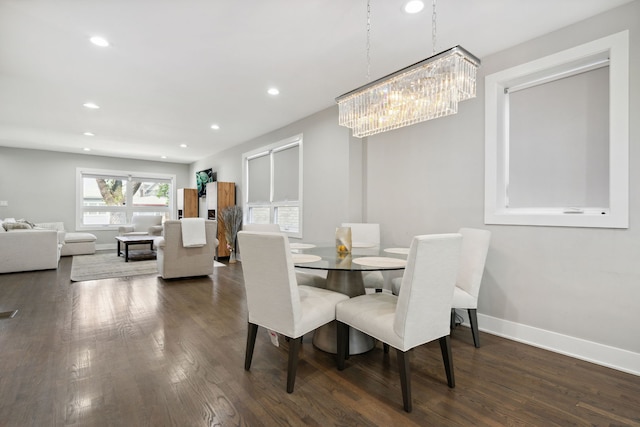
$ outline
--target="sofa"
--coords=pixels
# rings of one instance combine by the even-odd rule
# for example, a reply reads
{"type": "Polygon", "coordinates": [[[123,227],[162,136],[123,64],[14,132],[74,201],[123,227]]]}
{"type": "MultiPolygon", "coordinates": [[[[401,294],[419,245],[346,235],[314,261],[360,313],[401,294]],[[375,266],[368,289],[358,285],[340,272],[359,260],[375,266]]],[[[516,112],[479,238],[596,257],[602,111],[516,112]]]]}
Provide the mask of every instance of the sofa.
{"type": "Polygon", "coordinates": [[[55,230],[14,227],[0,223],[0,273],[5,273],[51,269],[57,269],[62,247],[64,243],[64,234],[55,230]]]}

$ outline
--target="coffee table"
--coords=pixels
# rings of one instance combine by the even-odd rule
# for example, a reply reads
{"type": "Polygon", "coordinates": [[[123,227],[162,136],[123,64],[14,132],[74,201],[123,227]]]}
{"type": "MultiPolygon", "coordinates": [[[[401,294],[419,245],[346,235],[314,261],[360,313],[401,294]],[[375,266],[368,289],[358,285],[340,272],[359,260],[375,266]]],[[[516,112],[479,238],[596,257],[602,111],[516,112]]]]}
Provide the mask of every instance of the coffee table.
{"type": "Polygon", "coordinates": [[[117,244],[117,254],[118,258],[122,254],[121,248],[121,244],[124,245],[124,252],[125,262],[127,262],[131,259],[153,259],[157,256],[153,248],[155,236],[144,235],[136,236],[128,236],[116,236],[117,244]],[[150,244],[150,250],[134,251],[130,254],[129,247],[132,244],[150,244]],[[135,257],[129,257],[135,253],[135,257]]]}

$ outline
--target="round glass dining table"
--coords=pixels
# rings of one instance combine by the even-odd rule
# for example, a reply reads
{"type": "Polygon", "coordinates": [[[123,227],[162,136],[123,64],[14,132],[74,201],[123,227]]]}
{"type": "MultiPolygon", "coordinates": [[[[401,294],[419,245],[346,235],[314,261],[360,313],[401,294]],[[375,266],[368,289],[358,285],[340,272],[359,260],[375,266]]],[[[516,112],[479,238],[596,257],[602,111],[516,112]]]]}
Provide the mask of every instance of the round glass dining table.
{"type": "MultiPolygon", "coordinates": [[[[342,254],[337,252],[335,245],[329,244],[297,243],[290,243],[294,263],[295,267],[313,270],[323,270],[327,272],[326,288],[353,297],[366,294],[362,274],[367,272],[378,271],[403,270],[406,264],[407,251],[397,248],[391,251],[377,246],[363,247],[353,247],[350,253],[342,254]]],[[[313,339],[314,346],[329,353],[336,353],[336,326],[334,321],[316,330],[313,339]]],[[[350,327],[349,354],[359,354],[371,350],[376,343],[373,338],[350,327]]]]}

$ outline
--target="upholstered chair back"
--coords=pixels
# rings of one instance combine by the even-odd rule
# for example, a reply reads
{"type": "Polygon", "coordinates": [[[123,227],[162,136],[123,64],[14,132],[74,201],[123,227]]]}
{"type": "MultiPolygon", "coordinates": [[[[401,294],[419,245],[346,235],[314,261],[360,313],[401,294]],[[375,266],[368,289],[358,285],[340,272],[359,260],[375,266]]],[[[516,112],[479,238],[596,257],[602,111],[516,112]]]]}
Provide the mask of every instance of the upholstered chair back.
{"type": "Polygon", "coordinates": [[[132,220],[132,224],[135,232],[149,232],[149,228],[153,226],[157,226],[162,225],[162,216],[142,215],[136,215],[138,216],[133,216],[132,220]]]}
{"type": "Polygon", "coordinates": [[[281,232],[280,226],[277,224],[264,224],[250,223],[248,224],[243,224],[243,231],[252,231],[273,232],[281,232]]]}
{"type": "Polygon", "coordinates": [[[461,262],[456,285],[477,299],[483,274],[491,236],[491,232],[487,230],[468,228],[461,228],[458,232],[463,236],[461,252],[461,262]]]}
{"type": "Polygon", "coordinates": [[[449,324],[454,288],[459,265],[462,236],[458,233],[417,236],[413,238],[410,249],[397,303],[393,327],[395,333],[403,339],[404,346],[403,351],[449,334],[449,324]]]}
{"type": "Polygon", "coordinates": [[[268,328],[289,337],[298,337],[296,326],[301,317],[300,297],[287,235],[280,233],[240,231],[238,235],[239,248],[242,255],[242,263],[248,308],[249,322],[268,328]]]}
{"type": "Polygon", "coordinates": [[[352,243],[353,247],[357,247],[380,246],[380,225],[375,223],[341,223],[342,227],[351,227],[352,243]]]}

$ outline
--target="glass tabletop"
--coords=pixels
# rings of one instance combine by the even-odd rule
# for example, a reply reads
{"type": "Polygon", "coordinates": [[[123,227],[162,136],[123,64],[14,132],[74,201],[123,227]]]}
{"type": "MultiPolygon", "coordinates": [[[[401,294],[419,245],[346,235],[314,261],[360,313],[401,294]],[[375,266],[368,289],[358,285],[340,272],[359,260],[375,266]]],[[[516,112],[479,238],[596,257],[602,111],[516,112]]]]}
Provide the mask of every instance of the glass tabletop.
{"type": "Polygon", "coordinates": [[[405,268],[407,255],[405,254],[390,253],[379,247],[353,248],[350,254],[339,254],[334,244],[300,243],[292,243],[291,251],[293,256],[294,265],[299,268],[303,268],[323,270],[364,271],[395,270],[401,270],[405,268]]]}

